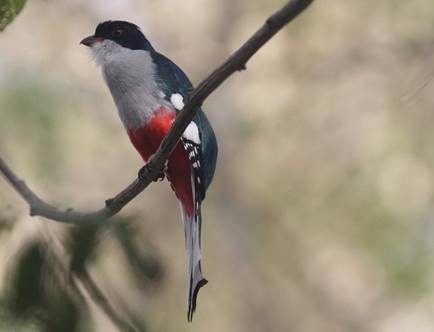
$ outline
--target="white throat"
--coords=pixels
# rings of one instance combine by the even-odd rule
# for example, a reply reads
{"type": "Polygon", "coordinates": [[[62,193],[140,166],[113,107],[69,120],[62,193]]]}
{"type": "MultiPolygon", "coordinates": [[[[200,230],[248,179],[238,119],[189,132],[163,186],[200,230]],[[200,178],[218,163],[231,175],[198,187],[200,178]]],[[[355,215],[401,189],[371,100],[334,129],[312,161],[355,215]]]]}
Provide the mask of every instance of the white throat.
{"type": "Polygon", "coordinates": [[[125,48],[110,40],[103,40],[105,41],[95,43],[91,48],[92,53],[97,64],[101,67],[104,78],[109,88],[118,110],[119,115],[124,125],[127,130],[134,129],[144,126],[152,117],[157,108],[163,105],[167,107],[172,108],[169,102],[164,99],[164,94],[158,87],[156,80],[156,66],[152,59],[149,51],[141,50],[133,50],[125,48]]]}

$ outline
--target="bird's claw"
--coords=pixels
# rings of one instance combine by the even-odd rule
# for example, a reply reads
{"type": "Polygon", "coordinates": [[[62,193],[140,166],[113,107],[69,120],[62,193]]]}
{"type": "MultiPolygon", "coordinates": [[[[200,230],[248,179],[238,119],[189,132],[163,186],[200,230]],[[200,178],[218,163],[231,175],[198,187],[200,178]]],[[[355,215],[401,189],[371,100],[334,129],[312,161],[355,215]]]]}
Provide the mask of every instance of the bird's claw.
{"type": "MultiPolygon", "coordinates": [[[[149,164],[145,164],[139,171],[138,174],[138,178],[143,181],[146,179],[149,174],[155,172],[155,171],[149,164]]],[[[157,176],[153,181],[155,182],[159,181],[163,181],[165,179],[165,175],[164,172],[160,172],[157,176]]]]}
{"type": "Polygon", "coordinates": [[[164,172],[159,173],[158,175],[154,180],[154,182],[160,182],[164,180],[165,179],[165,175],[164,172]]]}

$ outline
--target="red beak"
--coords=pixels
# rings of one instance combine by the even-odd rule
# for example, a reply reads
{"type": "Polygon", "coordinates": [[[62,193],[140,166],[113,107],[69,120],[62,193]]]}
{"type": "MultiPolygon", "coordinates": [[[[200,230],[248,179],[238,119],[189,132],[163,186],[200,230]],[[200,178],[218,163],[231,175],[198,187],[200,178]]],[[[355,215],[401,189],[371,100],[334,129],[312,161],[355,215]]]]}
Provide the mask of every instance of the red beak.
{"type": "Polygon", "coordinates": [[[97,42],[100,42],[104,40],[102,37],[89,36],[81,40],[80,44],[82,44],[86,46],[90,47],[97,42]]]}

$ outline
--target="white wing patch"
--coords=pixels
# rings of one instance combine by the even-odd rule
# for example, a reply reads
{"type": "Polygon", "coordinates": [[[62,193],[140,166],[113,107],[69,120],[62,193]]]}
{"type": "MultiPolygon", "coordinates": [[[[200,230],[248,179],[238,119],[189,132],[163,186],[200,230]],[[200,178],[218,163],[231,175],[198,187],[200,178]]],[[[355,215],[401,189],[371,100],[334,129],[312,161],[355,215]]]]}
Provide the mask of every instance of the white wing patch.
{"type": "Polygon", "coordinates": [[[177,93],[175,93],[171,95],[170,100],[172,104],[175,108],[177,110],[182,110],[184,106],[183,98],[181,94],[177,93]]]}
{"type": "Polygon", "coordinates": [[[182,136],[187,140],[188,140],[196,144],[200,145],[201,142],[200,137],[199,130],[195,122],[192,121],[187,127],[184,132],[182,136]]]}

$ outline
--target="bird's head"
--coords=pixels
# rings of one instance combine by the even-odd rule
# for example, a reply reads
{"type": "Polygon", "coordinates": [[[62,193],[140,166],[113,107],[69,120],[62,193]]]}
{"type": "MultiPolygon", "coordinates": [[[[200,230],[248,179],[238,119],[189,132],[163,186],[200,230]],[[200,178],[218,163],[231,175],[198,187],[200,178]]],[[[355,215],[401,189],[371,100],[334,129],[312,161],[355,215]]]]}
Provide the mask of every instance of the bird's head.
{"type": "Polygon", "coordinates": [[[90,47],[92,52],[98,60],[98,58],[104,58],[109,55],[127,50],[139,50],[152,51],[153,49],[150,43],[143,34],[138,26],[132,23],[124,21],[106,21],[99,24],[96,29],[94,34],[83,39],[80,44],[90,47]]]}

